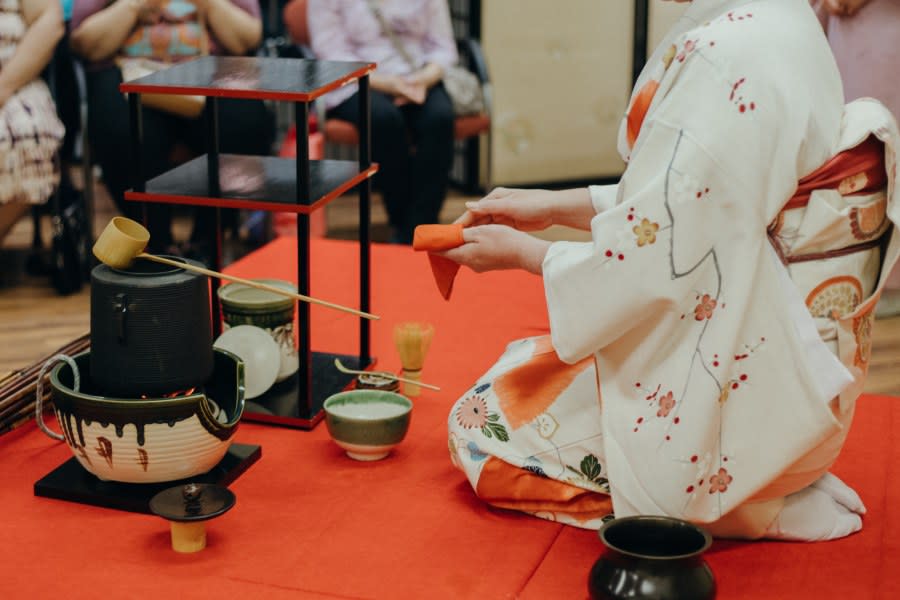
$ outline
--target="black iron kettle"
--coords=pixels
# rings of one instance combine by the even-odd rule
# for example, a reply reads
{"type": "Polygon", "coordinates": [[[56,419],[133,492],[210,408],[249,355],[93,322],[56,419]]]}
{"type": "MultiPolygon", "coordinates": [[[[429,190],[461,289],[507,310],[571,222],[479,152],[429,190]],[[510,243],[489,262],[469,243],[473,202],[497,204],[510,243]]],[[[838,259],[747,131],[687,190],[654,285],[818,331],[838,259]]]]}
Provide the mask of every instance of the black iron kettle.
{"type": "MultiPolygon", "coordinates": [[[[91,341],[90,370],[91,378],[105,395],[128,398],[144,396],[157,397],[201,386],[213,373],[213,356],[209,282],[207,277],[166,265],[138,259],[125,271],[100,264],[91,273],[91,341]]],[[[182,262],[198,263],[172,257],[182,262]]]]}

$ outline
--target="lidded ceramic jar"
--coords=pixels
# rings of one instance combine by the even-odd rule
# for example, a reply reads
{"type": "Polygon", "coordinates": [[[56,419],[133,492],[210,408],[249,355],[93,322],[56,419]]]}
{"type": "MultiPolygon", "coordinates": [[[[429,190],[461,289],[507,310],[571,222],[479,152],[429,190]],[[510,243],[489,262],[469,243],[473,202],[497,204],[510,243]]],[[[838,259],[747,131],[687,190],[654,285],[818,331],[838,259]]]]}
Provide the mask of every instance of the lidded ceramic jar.
{"type": "MultiPolygon", "coordinates": [[[[272,292],[252,287],[239,283],[232,283],[219,288],[218,295],[221,303],[225,329],[242,325],[252,325],[266,330],[278,344],[281,352],[280,366],[276,382],[282,381],[296,373],[299,367],[299,356],[294,337],[295,300],[272,292]]],[[[295,294],[297,289],[289,282],[275,279],[256,279],[255,281],[284,289],[295,294]]]]}

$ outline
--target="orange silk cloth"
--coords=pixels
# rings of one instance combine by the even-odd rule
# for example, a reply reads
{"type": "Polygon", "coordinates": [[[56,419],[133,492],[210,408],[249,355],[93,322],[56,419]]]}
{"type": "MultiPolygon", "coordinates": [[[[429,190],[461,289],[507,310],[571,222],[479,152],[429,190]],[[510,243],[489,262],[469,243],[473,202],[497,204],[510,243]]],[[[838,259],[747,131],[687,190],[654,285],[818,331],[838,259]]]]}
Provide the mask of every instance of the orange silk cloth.
{"type": "Polygon", "coordinates": [[[459,268],[459,264],[444,257],[433,254],[433,252],[447,250],[461,246],[464,242],[462,224],[451,224],[447,225],[432,224],[417,226],[414,232],[413,247],[415,251],[427,251],[434,278],[441,294],[448,301],[451,295],[454,281],[459,268]]]}

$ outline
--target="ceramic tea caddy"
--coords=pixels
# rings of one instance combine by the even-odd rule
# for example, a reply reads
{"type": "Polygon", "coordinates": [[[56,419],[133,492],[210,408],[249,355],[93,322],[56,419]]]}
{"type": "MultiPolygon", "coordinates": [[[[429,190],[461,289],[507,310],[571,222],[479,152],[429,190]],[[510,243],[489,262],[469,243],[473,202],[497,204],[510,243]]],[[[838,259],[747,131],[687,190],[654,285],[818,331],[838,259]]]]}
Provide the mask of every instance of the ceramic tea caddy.
{"type": "MultiPolygon", "coordinates": [[[[266,290],[254,288],[241,283],[232,283],[219,288],[218,293],[222,308],[225,329],[243,325],[250,325],[258,327],[268,332],[278,345],[280,350],[280,363],[276,382],[283,381],[298,371],[299,365],[299,355],[294,336],[295,300],[266,290]]],[[[292,283],[275,279],[260,279],[255,281],[292,292],[296,291],[292,283]]]]}

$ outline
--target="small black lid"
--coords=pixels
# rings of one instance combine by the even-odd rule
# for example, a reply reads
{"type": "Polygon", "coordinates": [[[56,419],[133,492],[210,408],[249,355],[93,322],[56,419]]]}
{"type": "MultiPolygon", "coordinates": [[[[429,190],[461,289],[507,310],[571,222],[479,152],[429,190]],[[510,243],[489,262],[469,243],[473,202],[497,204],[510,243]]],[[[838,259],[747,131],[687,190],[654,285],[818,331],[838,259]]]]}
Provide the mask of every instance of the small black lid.
{"type": "Polygon", "coordinates": [[[214,484],[198,483],[192,483],[165,489],[157,494],[150,500],[149,507],[153,513],[168,520],[181,522],[200,521],[211,519],[225,513],[235,505],[236,498],[233,492],[226,487],[214,484]]]}

